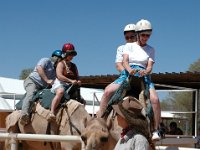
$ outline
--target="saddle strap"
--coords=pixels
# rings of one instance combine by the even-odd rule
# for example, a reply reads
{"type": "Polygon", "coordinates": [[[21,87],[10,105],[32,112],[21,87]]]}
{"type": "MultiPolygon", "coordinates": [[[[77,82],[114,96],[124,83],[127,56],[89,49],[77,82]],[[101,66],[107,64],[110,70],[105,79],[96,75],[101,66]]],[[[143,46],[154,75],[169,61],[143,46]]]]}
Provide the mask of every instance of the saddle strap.
{"type": "Polygon", "coordinates": [[[72,127],[73,128],[74,128],[79,135],[81,135],[81,133],[79,129],[72,123],[70,116],[68,112],[68,108],[69,107],[65,106],[65,110],[68,116],[68,118],[70,129],[71,135],[73,135],[72,127]]]}
{"type": "MultiPolygon", "coordinates": [[[[46,134],[50,135],[51,134],[50,131],[51,130],[51,126],[50,122],[48,122],[47,127],[46,134]]],[[[54,150],[53,142],[49,142],[51,149],[52,150],[54,150]]],[[[44,145],[48,144],[46,143],[48,142],[44,142],[44,145]]]]}
{"type": "Polygon", "coordinates": [[[66,69],[67,74],[71,73],[70,72],[70,68],[66,62],[67,61],[63,61],[66,69]]]}

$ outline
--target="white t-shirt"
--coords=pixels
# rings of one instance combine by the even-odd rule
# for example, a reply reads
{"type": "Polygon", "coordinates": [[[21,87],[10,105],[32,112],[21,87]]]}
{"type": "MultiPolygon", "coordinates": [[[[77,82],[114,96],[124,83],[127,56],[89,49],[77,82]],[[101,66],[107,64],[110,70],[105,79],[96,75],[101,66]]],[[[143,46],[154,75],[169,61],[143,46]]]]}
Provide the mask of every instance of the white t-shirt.
{"type": "Polygon", "coordinates": [[[129,65],[137,65],[141,66],[145,68],[147,67],[147,64],[149,60],[155,62],[154,56],[155,54],[154,48],[150,47],[152,46],[146,45],[143,47],[139,46],[136,42],[133,43],[128,43],[124,46],[123,53],[124,54],[128,54],[129,56],[129,65]]]}
{"type": "Polygon", "coordinates": [[[115,63],[122,62],[123,60],[123,49],[125,45],[122,45],[118,47],[117,50],[116,56],[115,63]]]}

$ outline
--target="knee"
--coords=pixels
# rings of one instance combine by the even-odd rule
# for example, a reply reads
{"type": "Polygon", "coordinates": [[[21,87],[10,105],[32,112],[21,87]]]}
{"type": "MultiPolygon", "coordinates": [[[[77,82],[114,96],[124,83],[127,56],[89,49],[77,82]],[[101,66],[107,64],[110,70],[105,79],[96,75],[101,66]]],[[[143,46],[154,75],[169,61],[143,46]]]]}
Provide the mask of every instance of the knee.
{"type": "Polygon", "coordinates": [[[64,94],[64,89],[62,88],[60,88],[56,90],[56,95],[59,96],[63,96],[64,94]]]}
{"type": "Polygon", "coordinates": [[[107,96],[111,96],[113,93],[114,92],[112,88],[108,87],[107,87],[104,92],[104,95],[107,96]]]}
{"type": "Polygon", "coordinates": [[[151,95],[150,98],[151,103],[154,104],[159,104],[159,99],[157,95],[151,95]]]}

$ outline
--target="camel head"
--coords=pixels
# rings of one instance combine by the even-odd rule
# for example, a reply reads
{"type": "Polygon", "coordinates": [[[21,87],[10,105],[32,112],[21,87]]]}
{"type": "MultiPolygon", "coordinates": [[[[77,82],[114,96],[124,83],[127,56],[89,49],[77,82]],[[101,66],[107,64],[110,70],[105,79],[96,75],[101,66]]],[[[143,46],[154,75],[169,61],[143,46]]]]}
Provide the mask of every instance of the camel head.
{"type": "Polygon", "coordinates": [[[84,142],[86,146],[86,150],[95,150],[102,149],[103,145],[107,143],[109,136],[109,131],[107,127],[106,121],[101,118],[94,118],[87,122],[86,127],[83,132],[82,131],[81,137],[84,142]]]}

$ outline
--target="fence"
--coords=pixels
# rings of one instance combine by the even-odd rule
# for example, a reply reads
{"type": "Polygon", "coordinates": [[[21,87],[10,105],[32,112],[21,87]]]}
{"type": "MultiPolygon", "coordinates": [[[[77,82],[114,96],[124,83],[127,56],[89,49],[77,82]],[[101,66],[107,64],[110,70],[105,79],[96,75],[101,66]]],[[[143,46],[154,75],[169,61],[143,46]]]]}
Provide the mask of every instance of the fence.
{"type": "Polygon", "coordinates": [[[16,102],[18,102],[23,96],[23,94],[9,93],[0,93],[0,98],[4,98],[2,100],[4,99],[4,103],[6,103],[2,106],[0,105],[1,106],[0,108],[0,112],[13,112],[11,111],[15,110],[15,106],[16,102]],[[1,108],[1,107],[5,106],[3,107],[5,108],[1,108]]]}
{"type": "Polygon", "coordinates": [[[11,140],[10,145],[11,143],[11,150],[16,150],[18,149],[17,144],[18,146],[18,140],[36,141],[50,141],[59,142],[63,141],[62,142],[66,141],[75,142],[80,142],[81,144],[81,146],[82,150],[86,149],[85,148],[85,145],[80,136],[76,136],[62,135],[53,135],[37,134],[22,134],[6,133],[0,133],[0,141],[3,140],[9,139],[11,140]]]}

